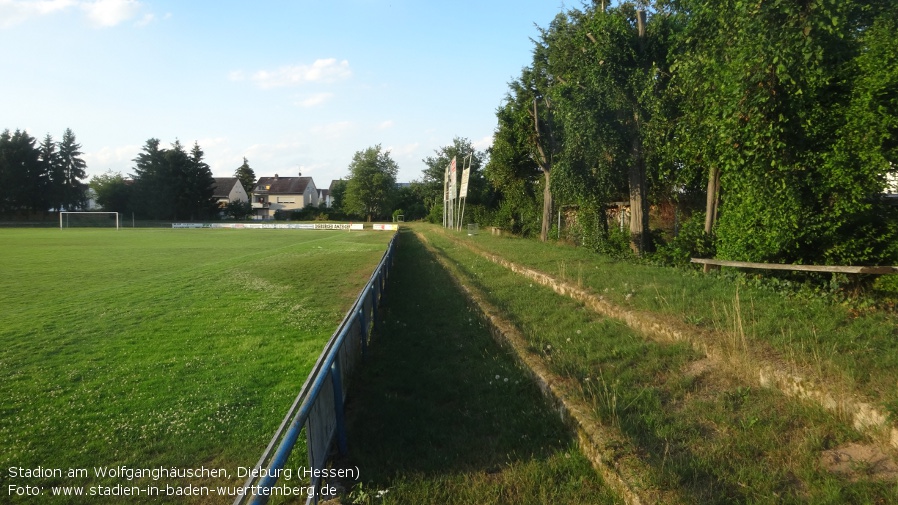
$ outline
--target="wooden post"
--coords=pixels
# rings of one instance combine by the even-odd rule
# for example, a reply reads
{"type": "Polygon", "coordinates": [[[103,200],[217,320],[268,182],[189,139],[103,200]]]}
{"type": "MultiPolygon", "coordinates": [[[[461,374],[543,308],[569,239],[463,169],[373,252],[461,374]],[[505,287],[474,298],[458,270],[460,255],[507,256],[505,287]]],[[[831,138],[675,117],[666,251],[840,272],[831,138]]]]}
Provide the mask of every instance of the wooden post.
{"type": "Polygon", "coordinates": [[[710,235],[716,221],[719,199],[720,183],[719,170],[717,166],[713,166],[710,170],[707,188],[706,203],[706,216],[704,230],[705,234],[710,235]]]}
{"type": "MultiPolygon", "coordinates": [[[[706,200],[706,215],[704,231],[706,235],[710,236],[717,218],[719,202],[720,180],[719,168],[715,165],[710,169],[706,200]]],[[[721,269],[719,265],[704,264],[702,272],[707,273],[713,269],[717,270],[721,269]]]]}

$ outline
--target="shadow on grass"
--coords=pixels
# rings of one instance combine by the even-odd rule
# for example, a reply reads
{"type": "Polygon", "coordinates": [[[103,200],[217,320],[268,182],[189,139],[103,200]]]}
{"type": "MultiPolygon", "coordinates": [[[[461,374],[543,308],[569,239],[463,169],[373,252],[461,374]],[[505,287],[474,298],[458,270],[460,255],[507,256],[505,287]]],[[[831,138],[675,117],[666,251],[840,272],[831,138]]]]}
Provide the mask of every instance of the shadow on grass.
{"type": "Polygon", "coordinates": [[[569,450],[572,444],[569,432],[507,349],[496,344],[485,325],[443,269],[410,231],[402,231],[383,313],[383,326],[352,383],[347,413],[350,451],[349,459],[361,469],[363,481],[381,482],[410,475],[443,475],[451,473],[482,472],[490,474],[517,461],[546,459],[569,450]]]}

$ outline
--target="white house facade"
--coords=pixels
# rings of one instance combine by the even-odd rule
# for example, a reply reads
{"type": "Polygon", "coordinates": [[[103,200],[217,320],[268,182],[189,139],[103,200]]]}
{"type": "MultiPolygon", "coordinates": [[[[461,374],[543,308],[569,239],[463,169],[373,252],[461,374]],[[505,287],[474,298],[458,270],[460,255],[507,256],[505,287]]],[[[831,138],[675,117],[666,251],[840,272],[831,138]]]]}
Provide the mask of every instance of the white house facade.
{"type": "Polygon", "coordinates": [[[286,212],[302,209],[310,205],[317,206],[319,201],[317,189],[311,177],[279,177],[276,173],[274,177],[263,177],[258,180],[252,194],[252,203],[254,219],[268,219],[273,218],[276,211],[286,212]]]}

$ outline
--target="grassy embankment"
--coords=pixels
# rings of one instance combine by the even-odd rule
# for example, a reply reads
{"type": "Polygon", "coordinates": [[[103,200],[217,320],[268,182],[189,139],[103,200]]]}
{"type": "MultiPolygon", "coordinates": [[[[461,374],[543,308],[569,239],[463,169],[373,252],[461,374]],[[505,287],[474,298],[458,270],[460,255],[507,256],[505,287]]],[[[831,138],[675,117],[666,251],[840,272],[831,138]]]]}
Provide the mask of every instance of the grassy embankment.
{"type": "Polygon", "coordinates": [[[554,503],[577,504],[607,504],[619,502],[594,472],[556,413],[549,407],[526,371],[518,364],[508,349],[495,342],[483,320],[453,283],[451,277],[411,233],[403,229],[388,289],[382,328],[352,385],[348,408],[350,457],[335,466],[359,466],[362,482],[343,502],[381,504],[531,504],[554,503]]]}
{"type": "Polygon", "coordinates": [[[855,393],[869,400],[893,419],[898,419],[898,329],[895,316],[881,312],[858,313],[850,307],[832,304],[823,299],[791,298],[774,291],[749,287],[722,276],[706,275],[694,270],[664,268],[618,262],[581,248],[482,234],[474,237],[464,237],[464,243],[482,252],[492,253],[588,291],[621,309],[655,315],[663,323],[697,334],[715,334],[729,341],[735,352],[754,353],[757,359],[768,357],[787,363],[806,379],[829,383],[836,390],[855,393]]]}
{"type": "MultiPolygon", "coordinates": [[[[380,259],[391,234],[265,230],[14,230],[0,230],[0,311],[0,497],[1,502],[52,503],[47,494],[50,485],[165,485],[161,482],[93,478],[93,467],[174,468],[214,467],[228,469],[231,479],[172,483],[176,485],[243,484],[235,475],[236,467],[254,465],[324,345],[380,259]],[[90,479],[13,479],[8,467],[88,470],[90,479]],[[42,498],[6,496],[9,484],[41,486],[46,490],[42,498]]],[[[104,501],[119,503],[128,498],[109,497],[104,501]]],[[[135,503],[145,502],[147,497],[130,499],[135,503]]]]}
{"type": "MultiPolygon", "coordinates": [[[[760,346],[804,367],[815,367],[821,376],[836,375],[838,382],[853,378],[856,390],[883,398],[889,394],[884,385],[896,373],[887,366],[895,357],[891,342],[874,331],[894,332],[884,315],[853,319],[847,310],[817,302],[789,300],[777,294],[743,288],[739,292],[727,279],[699,276],[680,271],[616,263],[577,249],[483,236],[446,235],[432,227],[416,227],[457,275],[481,293],[529,338],[531,353],[568,380],[569,389],[591,405],[593,418],[619,430],[650,468],[642,485],[677,494],[684,503],[888,503],[896,500],[895,474],[875,463],[861,461],[833,468],[825,460],[832,450],[871,441],[852,427],[849,417],[831,412],[812,401],[799,401],[776,390],[745,381],[742,373],[727,368],[727,361],[711,360],[687,343],[672,343],[650,338],[567,297],[559,295],[473,252],[464,241],[542,270],[599,294],[619,306],[657,314],[708,331],[728,334],[733,356],[760,346]],[[871,345],[885,352],[886,356],[870,356],[871,345]],[[887,377],[865,377],[871,368],[887,377]]],[[[416,472],[400,472],[391,479],[405,482],[416,472]]],[[[407,383],[412,375],[402,374],[407,383]]]]}

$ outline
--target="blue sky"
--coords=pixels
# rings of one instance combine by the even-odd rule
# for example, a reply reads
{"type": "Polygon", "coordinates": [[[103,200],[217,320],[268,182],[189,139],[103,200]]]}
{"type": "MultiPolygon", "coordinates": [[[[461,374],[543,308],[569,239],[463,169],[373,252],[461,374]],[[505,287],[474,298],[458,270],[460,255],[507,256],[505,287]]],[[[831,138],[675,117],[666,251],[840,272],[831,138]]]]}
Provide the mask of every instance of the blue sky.
{"type": "Polygon", "coordinates": [[[389,151],[399,166],[401,182],[421,178],[422,160],[457,136],[470,138],[480,150],[489,146],[496,122],[494,113],[507,91],[507,84],[529,63],[533,38],[562,9],[581,5],[552,0],[489,1],[377,0],[212,1],[182,0],[0,0],[0,129],[25,129],[39,140],[49,133],[58,141],[66,128],[72,128],[83,148],[90,176],[110,170],[131,174],[134,159],[148,138],[159,138],[165,146],[178,139],[189,147],[198,140],[215,176],[231,176],[246,155],[257,176],[311,175],[319,188],[344,175],[354,153],[379,143],[389,151]]]}

